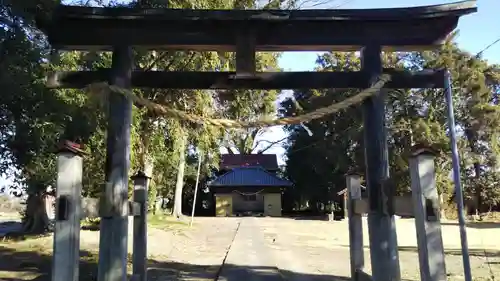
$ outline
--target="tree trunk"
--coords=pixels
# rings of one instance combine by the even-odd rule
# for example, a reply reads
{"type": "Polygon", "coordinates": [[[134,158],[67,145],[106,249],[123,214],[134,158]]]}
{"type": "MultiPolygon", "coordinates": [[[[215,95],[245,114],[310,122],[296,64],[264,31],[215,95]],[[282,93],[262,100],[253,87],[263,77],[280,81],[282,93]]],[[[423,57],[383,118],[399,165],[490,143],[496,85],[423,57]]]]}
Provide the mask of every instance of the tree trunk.
{"type": "Polygon", "coordinates": [[[178,219],[182,217],[182,205],[183,185],[184,181],[185,163],[185,153],[187,145],[187,134],[184,133],[181,139],[181,142],[179,148],[180,157],[179,158],[178,172],[177,177],[175,190],[174,199],[173,215],[178,219]]]}
{"type": "Polygon", "coordinates": [[[152,133],[153,129],[151,121],[147,117],[141,124],[141,133],[142,137],[140,143],[140,147],[139,151],[140,157],[140,165],[141,169],[150,179],[148,187],[148,196],[147,200],[148,206],[148,210],[152,210],[155,214],[156,202],[156,189],[153,180],[154,160],[152,156],[149,149],[150,143],[150,137],[152,133]]]}
{"type": "Polygon", "coordinates": [[[480,209],[482,204],[482,199],[481,195],[482,191],[482,188],[480,180],[479,181],[481,171],[481,167],[480,163],[475,163],[473,164],[476,175],[476,182],[475,187],[476,185],[474,200],[474,220],[478,219],[482,216],[481,215],[480,209]]]}
{"type": "MultiPolygon", "coordinates": [[[[475,181],[474,185],[475,187],[473,203],[473,207],[472,214],[475,220],[481,214],[479,209],[482,203],[481,200],[481,195],[482,187],[480,182],[481,172],[481,163],[476,160],[473,164],[475,175],[475,181]]],[[[475,154],[476,158],[479,153],[477,146],[477,133],[470,129],[466,129],[465,131],[468,141],[471,152],[475,154]]]]}
{"type": "Polygon", "coordinates": [[[30,194],[27,199],[26,212],[25,217],[23,221],[23,232],[33,234],[41,234],[52,230],[52,225],[51,218],[52,220],[54,215],[53,208],[54,200],[54,196],[44,193],[39,193],[35,194],[30,194]]]}
{"type": "Polygon", "coordinates": [[[440,210],[441,216],[439,217],[443,220],[446,220],[446,212],[444,204],[443,195],[442,193],[438,193],[438,197],[440,205],[440,210]]]}
{"type": "Polygon", "coordinates": [[[148,196],[147,200],[148,206],[148,210],[154,210],[155,206],[156,190],[154,187],[153,178],[154,162],[153,158],[149,154],[149,145],[148,140],[146,137],[143,141],[141,154],[140,159],[140,163],[141,169],[145,174],[147,176],[151,179],[148,185],[148,196]]]}
{"type": "Polygon", "coordinates": [[[155,213],[156,199],[157,193],[153,179],[154,163],[152,156],[151,158],[148,154],[144,157],[143,157],[141,165],[142,165],[142,170],[144,171],[145,175],[149,177],[150,179],[148,185],[148,196],[147,200],[148,210],[152,210],[154,214],[155,213]]]}

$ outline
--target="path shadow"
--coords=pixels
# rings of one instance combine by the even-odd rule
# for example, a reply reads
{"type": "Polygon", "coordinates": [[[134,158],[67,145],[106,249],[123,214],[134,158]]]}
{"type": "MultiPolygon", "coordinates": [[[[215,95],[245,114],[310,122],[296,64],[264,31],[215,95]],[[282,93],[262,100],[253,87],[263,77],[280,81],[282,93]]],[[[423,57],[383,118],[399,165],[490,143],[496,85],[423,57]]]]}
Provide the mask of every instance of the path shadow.
{"type": "Polygon", "coordinates": [[[304,220],[321,221],[328,221],[328,216],[299,216],[295,217],[289,217],[290,219],[297,220],[304,220]]]}
{"type": "MultiPolygon", "coordinates": [[[[466,226],[470,228],[483,229],[500,228],[500,222],[468,222],[467,221],[466,226]]],[[[458,226],[458,222],[441,222],[441,225],[447,225],[458,226]]]]}
{"type": "MultiPolygon", "coordinates": [[[[323,216],[284,216],[280,218],[289,219],[303,221],[308,221],[306,220],[313,221],[330,221],[328,214],[323,216]]],[[[344,217],[340,216],[334,216],[333,221],[341,221],[345,219],[344,217]]]]}
{"type": "MultiPolygon", "coordinates": [[[[481,249],[475,248],[473,249],[469,248],[469,256],[482,257],[500,257],[500,250],[494,249],[481,249]]],[[[417,254],[418,252],[418,248],[414,246],[398,246],[398,250],[404,252],[413,252],[417,254]]],[[[444,249],[445,255],[460,256],[462,255],[461,249],[444,249]]],[[[364,244],[363,249],[367,251],[370,249],[369,245],[365,245],[364,244]]],[[[349,248],[349,245],[337,245],[343,248],[349,248]]]]}
{"type": "Polygon", "coordinates": [[[351,280],[351,278],[343,276],[338,276],[322,274],[310,274],[302,273],[286,270],[280,270],[278,271],[276,267],[264,266],[243,266],[231,264],[226,264],[220,275],[220,280],[235,281],[255,280],[256,281],[344,281],[351,280]]]}
{"type": "MultiPolygon", "coordinates": [[[[22,250],[10,248],[0,245],[0,280],[5,281],[51,281],[52,260],[52,256],[48,254],[44,254],[37,252],[35,247],[33,250],[22,250]]],[[[154,281],[159,280],[164,281],[193,280],[202,281],[216,280],[217,275],[221,273],[220,266],[209,266],[171,262],[166,262],[148,259],[148,281],[154,281]]],[[[266,281],[271,281],[276,280],[283,281],[288,280],[292,281],[297,280],[306,281],[346,281],[351,279],[347,277],[328,275],[318,275],[299,273],[291,271],[280,271],[281,275],[275,277],[269,274],[269,272],[277,269],[270,267],[256,267],[233,265],[225,265],[238,273],[235,275],[225,276],[227,281],[243,281],[240,276],[247,276],[250,271],[253,280],[266,281]]],[[[80,273],[79,280],[84,281],[93,280],[97,280],[97,254],[86,251],[80,251],[80,273]]]]}
{"type": "MultiPolygon", "coordinates": [[[[11,281],[18,280],[47,281],[51,280],[51,275],[52,259],[51,255],[47,255],[38,253],[35,248],[31,251],[22,251],[16,250],[2,246],[0,246],[0,280],[7,280],[11,281]]],[[[97,277],[97,260],[92,253],[85,251],[80,251],[80,280],[95,280],[97,277]]]]}
{"type": "Polygon", "coordinates": [[[9,233],[21,231],[22,229],[22,223],[18,221],[12,220],[5,220],[0,222],[0,237],[2,237],[9,233]]]}

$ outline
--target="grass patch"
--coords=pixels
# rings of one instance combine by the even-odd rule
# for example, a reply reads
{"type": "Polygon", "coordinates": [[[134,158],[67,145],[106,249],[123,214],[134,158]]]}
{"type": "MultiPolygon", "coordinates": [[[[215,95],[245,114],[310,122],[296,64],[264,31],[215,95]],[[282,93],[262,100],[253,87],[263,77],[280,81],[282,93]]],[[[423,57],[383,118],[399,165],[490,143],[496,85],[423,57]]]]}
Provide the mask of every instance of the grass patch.
{"type": "Polygon", "coordinates": [[[95,231],[99,231],[100,229],[100,218],[85,218],[85,219],[81,221],[81,229],[84,230],[95,231]]]}
{"type": "MultiPolygon", "coordinates": [[[[52,239],[48,238],[36,239],[21,241],[0,242],[0,280],[5,281],[52,281],[52,239]]],[[[152,281],[161,280],[177,280],[206,281],[213,280],[219,268],[218,266],[204,266],[172,262],[165,261],[165,257],[158,258],[148,258],[148,280],[152,281]]],[[[84,281],[97,280],[98,266],[98,254],[97,250],[80,250],[79,280],[84,281]]],[[[130,280],[132,269],[132,255],[129,253],[127,268],[128,275],[127,280],[130,280]]]]}
{"type": "MultiPolygon", "coordinates": [[[[33,239],[22,241],[13,241],[0,243],[0,280],[10,281],[19,280],[26,280],[47,281],[51,281],[52,261],[51,239],[41,238],[39,239],[33,239]]],[[[97,276],[97,265],[98,255],[96,252],[84,251],[80,251],[80,280],[96,280],[97,276]]]]}
{"type": "Polygon", "coordinates": [[[26,233],[22,232],[10,232],[12,233],[7,233],[4,237],[0,238],[2,243],[8,242],[6,243],[18,242],[28,240],[39,239],[52,236],[51,235],[51,233],[35,234],[26,233]]]}
{"type": "Polygon", "coordinates": [[[182,220],[178,220],[174,217],[169,215],[148,215],[148,225],[155,228],[168,231],[173,230],[181,230],[189,228],[189,222],[182,220]]]}

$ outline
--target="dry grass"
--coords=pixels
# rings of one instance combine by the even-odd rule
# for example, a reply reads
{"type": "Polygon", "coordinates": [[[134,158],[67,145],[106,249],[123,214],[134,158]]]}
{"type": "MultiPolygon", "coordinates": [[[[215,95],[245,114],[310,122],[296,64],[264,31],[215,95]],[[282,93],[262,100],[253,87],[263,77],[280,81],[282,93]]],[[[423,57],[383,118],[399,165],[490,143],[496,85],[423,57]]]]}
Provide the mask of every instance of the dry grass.
{"type": "MultiPolygon", "coordinates": [[[[195,228],[189,229],[185,222],[179,222],[168,216],[150,216],[148,224],[148,251],[149,255],[148,264],[148,280],[161,280],[165,281],[176,280],[210,280],[214,278],[199,277],[208,273],[213,276],[220,266],[215,265],[208,265],[188,264],[174,257],[170,259],[166,257],[175,254],[175,249],[172,253],[172,244],[179,243],[181,249],[185,249],[185,244],[193,247],[192,242],[178,243],[188,239],[181,233],[191,231],[199,231],[195,228]]],[[[41,237],[27,237],[23,240],[19,239],[6,240],[0,243],[0,280],[5,281],[47,281],[51,280],[52,260],[52,249],[53,235],[48,235],[41,237]]],[[[97,268],[99,237],[99,231],[92,231],[86,230],[81,232],[80,271],[80,281],[97,280],[97,268]]],[[[128,270],[131,274],[131,263],[132,239],[129,238],[129,266],[128,270]]],[[[130,220],[129,225],[129,237],[131,237],[132,224],[130,220]]],[[[96,224],[92,220],[84,224],[96,224]]]]}
{"type": "Polygon", "coordinates": [[[174,231],[183,230],[189,227],[189,223],[184,220],[178,220],[174,217],[169,215],[149,215],[148,218],[148,225],[155,228],[164,230],[169,231],[176,230],[174,231]]]}
{"type": "Polygon", "coordinates": [[[21,200],[18,198],[14,198],[3,195],[0,195],[0,213],[18,214],[24,209],[25,205],[23,205],[21,200]]]}
{"type": "MultiPolygon", "coordinates": [[[[166,231],[171,231],[180,232],[188,227],[190,224],[182,220],[178,220],[170,215],[153,215],[149,214],[147,220],[149,226],[158,229],[166,231]]],[[[87,218],[81,222],[82,229],[84,230],[99,231],[100,219],[98,218],[87,218]]]]}
{"type": "MultiPolygon", "coordinates": [[[[41,238],[21,241],[12,241],[0,243],[0,280],[5,281],[51,281],[52,263],[52,248],[51,239],[41,238]]],[[[211,266],[203,266],[167,261],[166,257],[150,257],[148,260],[148,280],[155,281],[155,280],[170,281],[178,280],[203,281],[213,280],[213,278],[193,278],[204,272],[216,273],[219,267],[211,266]]],[[[96,249],[80,250],[79,280],[86,281],[97,279],[98,259],[98,254],[96,249]]],[[[129,253],[127,270],[129,279],[132,272],[132,257],[129,253]]]]}
{"type": "MultiPolygon", "coordinates": [[[[0,280],[10,281],[19,280],[26,280],[47,281],[51,280],[52,254],[51,245],[47,245],[45,239],[32,239],[28,240],[4,243],[0,243],[0,280]]],[[[80,280],[94,280],[97,276],[97,254],[89,251],[80,251],[80,280]]]]}
{"type": "MultiPolygon", "coordinates": [[[[472,222],[470,221],[477,222],[496,222],[500,223],[500,212],[490,212],[486,213],[482,213],[480,217],[468,216],[466,216],[467,221],[472,222]]],[[[455,205],[449,205],[449,204],[445,206],[445,215],[447,219],[452,220],[457,220],[458,218],[458,213],[455,205]]]]}

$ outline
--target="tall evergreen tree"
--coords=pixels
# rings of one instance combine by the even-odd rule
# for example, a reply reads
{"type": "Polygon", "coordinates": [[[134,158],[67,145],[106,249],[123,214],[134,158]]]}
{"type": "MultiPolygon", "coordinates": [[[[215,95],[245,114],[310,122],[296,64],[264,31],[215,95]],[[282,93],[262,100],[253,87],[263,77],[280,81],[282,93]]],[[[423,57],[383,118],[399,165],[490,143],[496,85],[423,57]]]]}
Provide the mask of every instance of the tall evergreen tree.
{"type": "MultiPolygon", "coordinates": [[[[468,201],[475,208],[497,206],[500,198],[496,187],[498,180],[498,123],[499,119],[497,102],[498,88],[498,67],[459,49],[452,39],[439,50],[431,52],[400,53],[383,55],[384,64],[388,67],[411,70],[448,68],[452,74],[455,109],[459,134],[459,148],[462,159],[464,184],[468,201]]],[[[351,169],[364,173],[363,141],[362,137],[361,106],[350,108],[328,117],[307,124],[314,134],[312,138],[298,126],[288,126],[291,133],[287,150],[287,176],[296,184],[290,197],[294,199],[295,207],[326,205],[325,195],[333,196],[331,190],[338,190],[344,187],[344,173],[351,169]]],[[[388,129],[389,160],[392,180],[400,194],[409,192],[410,182],[408,167],[408,160],[413,144],[421,144],[432,147],[440,152],[436,159],[437,181],[439,192],[447,198],[452,198],[451,164],[448,131],[443,91],[439,89],[415,90],[396,90],[387,92],[387,110],[386,117],[388,129]]],[[[304,110],[308,111],[328,105],[354,92],[341,90],[329,91],[295,91],[294,96],[304,110]]],[[[356,54],[328,53],[319,57],[317,62],[319,71],[340,70],[354,70],[360,67],[356,54]]],[[[292,101],[288,100],[283,103],[282,113],[286,116],[297,115],[299,111],[292,101]]]]}

